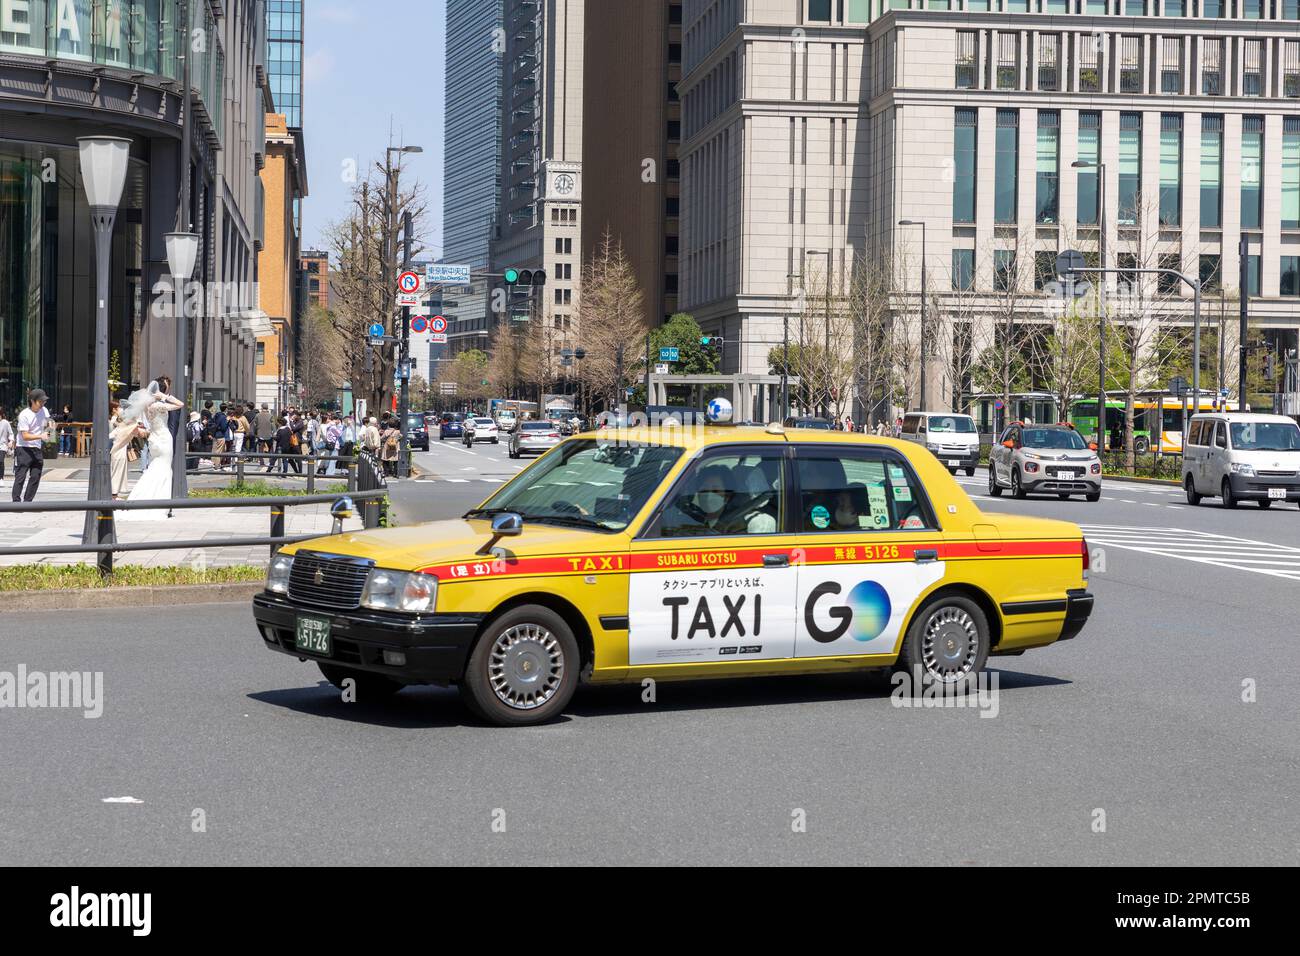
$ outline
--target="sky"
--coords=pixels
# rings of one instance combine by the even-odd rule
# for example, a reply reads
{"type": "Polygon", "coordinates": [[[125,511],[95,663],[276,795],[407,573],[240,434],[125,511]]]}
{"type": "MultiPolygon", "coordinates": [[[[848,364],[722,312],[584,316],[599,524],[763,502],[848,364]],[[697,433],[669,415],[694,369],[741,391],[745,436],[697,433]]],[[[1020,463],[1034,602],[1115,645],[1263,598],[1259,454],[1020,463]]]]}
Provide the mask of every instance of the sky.
{"type": "Polygon", "coordinates": [[[304,121],[309,195],[303,203],[303,249],[324,248],[327,225],[347,218],[351,185],[344,180],[345,162],[354,161],[359,169],[383,161],[387,145],[419,145],[425,152],[404,157],[404,183],[412,177],[426,187],[429,203],[428,234],[419,237],[430,259],[441,255],[445,6],[446,0],[304,0],[304,121]]]}

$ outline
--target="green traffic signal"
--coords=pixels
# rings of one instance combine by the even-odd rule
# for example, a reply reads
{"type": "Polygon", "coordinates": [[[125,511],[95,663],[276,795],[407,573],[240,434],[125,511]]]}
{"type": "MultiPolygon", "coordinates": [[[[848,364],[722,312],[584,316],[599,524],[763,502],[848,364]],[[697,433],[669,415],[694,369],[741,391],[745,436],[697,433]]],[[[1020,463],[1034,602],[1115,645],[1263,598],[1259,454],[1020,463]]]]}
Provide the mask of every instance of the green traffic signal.
{"type": "Polygon", "coordinates": [[[504,276],[505,282],[511,286],[519,282],[519,270],[512,268],[505,269],[504,276]]]}

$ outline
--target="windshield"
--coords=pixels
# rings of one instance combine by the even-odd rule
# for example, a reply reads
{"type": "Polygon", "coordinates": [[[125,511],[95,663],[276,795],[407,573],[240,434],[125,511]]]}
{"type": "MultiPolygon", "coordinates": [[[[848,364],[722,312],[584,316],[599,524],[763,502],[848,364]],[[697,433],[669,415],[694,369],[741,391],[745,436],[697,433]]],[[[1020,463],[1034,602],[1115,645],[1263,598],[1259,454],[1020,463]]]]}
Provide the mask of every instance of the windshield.
{"type": "Polygon", "coordinates": [[[949,433],[974,434],[976,430],[973,419],[965,416],[943,416],[939,417],[930,417],[929,422],[929,432],[934,433],[949,433]]]}
{"type": "Polygon", "coordinates": [[[1238,450],[1265,451],[1300,451],[1300,428],[1296,424],[1275,422],[1253,423],[1233,423],[1230,427],[1232,447],[1238,450]]]}
{"type": "Polygon", "coordinates": [[[608,531],[623,531],[644,506],[683,452],[681,447],[646,446],[632,443],[579,440],[560,445],[466,517],[486,516],[503,511],[518,512],[524,519],[608,531]]]}
{"type": "Polygon", "coordinates": [[[1025,428],[1023,431],[1022,444],[1026,448],[1047,449],[1083,450],[1087,447],[1083,440],[1078,433],[1072,430],[1063,428],[1025,428]]]}

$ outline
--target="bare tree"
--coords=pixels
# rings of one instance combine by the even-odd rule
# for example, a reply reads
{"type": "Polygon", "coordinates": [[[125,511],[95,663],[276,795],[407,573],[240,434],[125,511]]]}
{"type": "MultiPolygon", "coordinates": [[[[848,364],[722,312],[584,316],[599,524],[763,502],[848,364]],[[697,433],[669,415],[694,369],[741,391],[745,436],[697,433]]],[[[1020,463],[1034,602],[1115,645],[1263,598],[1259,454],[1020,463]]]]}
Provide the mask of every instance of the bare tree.
{"type": "Polygon", "coordinates": [[[643,294],[638,284],[636,275],[621,246],[607,229],[593,255],[583,266],[577,308],[578,332],[586,350],[582,374],[594,393],[605,396],[608,409],[621,405],[623,390],[631,381],[630,372],[640,353],[638,346],[644,340],[647,326],[643,294]]]}
{"type": "MultiPolygon", "coordinates": [[[[400,334],[400,311],[396,306],[396,282],[401,260],[401,232],[404,215],[410,213],[414,235],[420,234],[427,215],[427,197],[422,185],[403,186],[401,161],[392,166],[390,153],[385,165],[376,164],[365,180],[354,186],[350,216],[330,226],[326,233],[334,261],[331,271],[331,285],[337,305],[330,313],[354,396],[367,398],[372,408],[389,408],[394,390],[394,348],[371,349],[367,343],[367,329],[375,322],[383,324],[389,337],[400,334]]],[[[413,241],[413,255],[419,255],[423,246],[413,241]]]]}
{"type": "Polygon", "coordinates": [[[976,336],[973,345],[976,356],[971,372],[973,385],[979,391],[1001,395],[1004,409],[1011,409],[1011,395],[1028,387],[1031,382],[1029,360],[1030,320],[1032,312],[1039,307],[1032,299],[1029,290],[1032,274],[1032,262],[1024,234],[1019,232],[1011,248],[988,250],[994,264],[993,290],[989,296],[987,312],[989,319],[987,338],[976,336]]]}
{"type": "Polygon", "coordinates": [[[336,397],[339,386],[345,381],[347,375],[344,351],[334,317],[328,309],[314,304],[308,309],[299,332],[298,374],[305,393],[305,402],[310,407],[330,402],[336,397]]]}

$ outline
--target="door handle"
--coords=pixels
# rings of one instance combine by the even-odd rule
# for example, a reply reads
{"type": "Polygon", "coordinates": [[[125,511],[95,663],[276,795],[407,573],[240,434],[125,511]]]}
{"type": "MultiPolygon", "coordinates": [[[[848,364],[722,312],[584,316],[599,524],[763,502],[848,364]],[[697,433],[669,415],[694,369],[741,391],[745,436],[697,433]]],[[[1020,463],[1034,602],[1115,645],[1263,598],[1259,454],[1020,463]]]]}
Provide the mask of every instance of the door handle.
{"type": "Polygon", "coordinates": [[[914,563],[926,563],[933,562],[938,560],[938,551],[934,549],[915,550],[914,557],[914,563]]]}
{"type": "Polygon", "coordinates": [[[790,563],[790,558],[788,554],[765,554],[763,557],[763,566],[770,568],[788,567],[790,563]]]}

